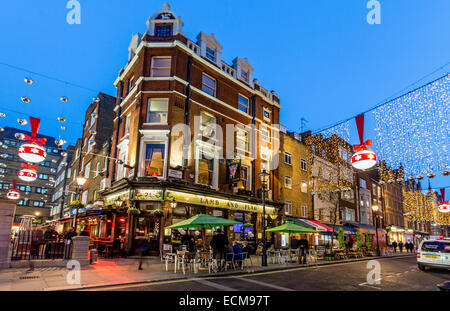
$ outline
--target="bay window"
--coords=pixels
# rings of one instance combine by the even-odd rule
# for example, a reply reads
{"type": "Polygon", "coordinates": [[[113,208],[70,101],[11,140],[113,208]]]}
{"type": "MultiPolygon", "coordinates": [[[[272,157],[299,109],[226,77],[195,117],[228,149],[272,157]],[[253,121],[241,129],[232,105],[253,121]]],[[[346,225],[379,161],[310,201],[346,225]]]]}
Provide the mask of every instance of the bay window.
{"type": "Polygon", "coordinates": [[[148,123],[167,124],[168,120],[168,99],[156,99],[150,98],[152,99],[148,99],[148,103],[147,122],[148,123]]]}
{"type": "Polygon", "coordinates": [[[167,56],[163,57],[152,57],[151,72],[151,77],[170,77],[171,63],[171,58],[170,56],[167,56]]]}

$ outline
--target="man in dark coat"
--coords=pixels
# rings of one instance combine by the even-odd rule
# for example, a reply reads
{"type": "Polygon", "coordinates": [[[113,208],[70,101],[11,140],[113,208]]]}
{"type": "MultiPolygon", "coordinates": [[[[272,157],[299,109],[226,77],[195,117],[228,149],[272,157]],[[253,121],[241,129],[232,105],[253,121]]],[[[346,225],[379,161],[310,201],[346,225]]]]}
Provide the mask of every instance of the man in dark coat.
{"type": "Polygon", "coordinates": [[[182,237],[181,242],[182,244],[187,246],[187,250],[190,252],[194,252],[195,250],[195,239],[191,232],[188,230],[184,236],[182,237]]]}
{"type": "Polygon", "coordinates": [[[65,259],[69,259],[70,257],[72,245],[72,238],[75,236],[77,236],[77,233],[74,227],[71,227],[69,231],[64,235],[65,249],[65,259]]]}
{"type": "Polygon", "coordinates": [[[211,248],[212,247],[215,259],[218,260],[219,271],[221,271],[224,269],[223,260],[225,257],[225,246],[229,245],[229,242],[228,237],[223,234],[221,229],[220,228],[216,230],[216,235],[214,235],[210,243],[211,248]]]}
{"type": "Polygon", "coordinates": [[[308,240],[304,239],[300,239],[299,242],[299,256],[298,258],[299,262],[297,263],[302,264],[307,264],[307,254],[309,250],[309,247],[308,240]]]}
{"type": "Polygon", "coordinates": [[[45,257],[47,260],[50,256],[50,253],[52,249],[52,247],[54,251],[56,241],[59,235],[54,226],[52,224],[44,234],[44,238],[46,246],[45,247],[45,257]]]}
{"type": "Polygon", "coordinates": [[[395,240],[392,244],[394,251],[395,253],[397,251],[397,247],[398,245],[396,241],[395,240]]]}

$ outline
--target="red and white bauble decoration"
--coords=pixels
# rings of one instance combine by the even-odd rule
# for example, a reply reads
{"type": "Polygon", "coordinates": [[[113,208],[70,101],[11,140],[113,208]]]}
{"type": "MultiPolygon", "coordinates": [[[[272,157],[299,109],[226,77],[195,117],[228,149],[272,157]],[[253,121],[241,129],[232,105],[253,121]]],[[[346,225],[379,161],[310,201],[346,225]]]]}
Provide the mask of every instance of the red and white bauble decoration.
{"type": "Polygon", "coordinates": [[[449,213],[450,211],[450,199],[449,201],[445,201],[445,189],[443,188],[441,189],[440,189],[442,200],[443,201],[439,201],[438,210],[440,212],[445,213],[449,213]]]}
{"type": "Polygon", "coordinates": [[[6,195],[8,199],[14,200],[18,200],[20,197],[19,189],[17,189],[17,184],[15,180],[13,182],[13,187],[8,189],[7,195],[6,195]]]}
{"type": "Polygon", "coordinates": [[[46,159],[47,154],[44,146],[47,138],[37,138],[37,134],[39,129],[40,119],[34,118],[35,117],[30,117],[31,136],[25,135],[24,140],[28,141],[18,148],[18,156],[27,162],[35,163],[39,163],[46,159]]]}
{"type": "Polygon", "coordinates": [[[33,165],[22,163],[22,168],[18,173],[18,177],[22,180],[27,182],[31,182],[37,179],[37,174],[36,169],[37,165],[33,165]]]}
{"type": "Polygon", "coordinates": [[[352,165],[355,169],[362,170],[366,170],[371,168],[376,165],[377,159],[376,154],[372,150],[367,147],[373,144],[371,139],[364,141],[364,113],[355,117],[359,137],[360,141],[360,144],[352,146],[355,152],[352,157],[352,165]]]}

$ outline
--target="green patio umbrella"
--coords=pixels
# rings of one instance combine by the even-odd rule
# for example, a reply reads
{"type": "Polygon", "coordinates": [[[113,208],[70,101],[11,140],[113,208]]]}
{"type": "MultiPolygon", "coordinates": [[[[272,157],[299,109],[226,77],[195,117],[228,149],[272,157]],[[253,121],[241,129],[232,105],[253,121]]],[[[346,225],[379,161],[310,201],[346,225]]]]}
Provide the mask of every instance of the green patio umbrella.
{"type": "Polygon", "coordinates": [[[202,228],[203,248],[206,249],[206,243],[205,228],[211,228],[223,226],[230,226],[236,224],[240,224],[240,222],[236,221],[208,215],[204,214],[198,214],[190,218],[177,223],[166,228],[172,229],[183,228],[202,228]]]}
{"type": "Polygon", "coordinates": [[[290,250],[290,234],[293,233],[315,233],[316,231],[315,229],[309,228],[290,222],[286,222],[285,224],[275,227],[266,230],[266,232],[288,233],[288,238],[289,248],[290,250]]]}

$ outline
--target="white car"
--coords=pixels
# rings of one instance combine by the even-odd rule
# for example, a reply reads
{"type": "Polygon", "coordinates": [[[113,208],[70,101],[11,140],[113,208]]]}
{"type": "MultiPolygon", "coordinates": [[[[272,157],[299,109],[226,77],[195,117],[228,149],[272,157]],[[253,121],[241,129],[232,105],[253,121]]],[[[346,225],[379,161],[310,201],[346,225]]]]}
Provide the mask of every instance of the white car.
{"type": "Polygon", "coordinates": [[[428,267],[444,269],[450,269],[450,240],[423,240],[420,245],[417,252],[417,260],[419,269],[423,271],[428,267]]]}

